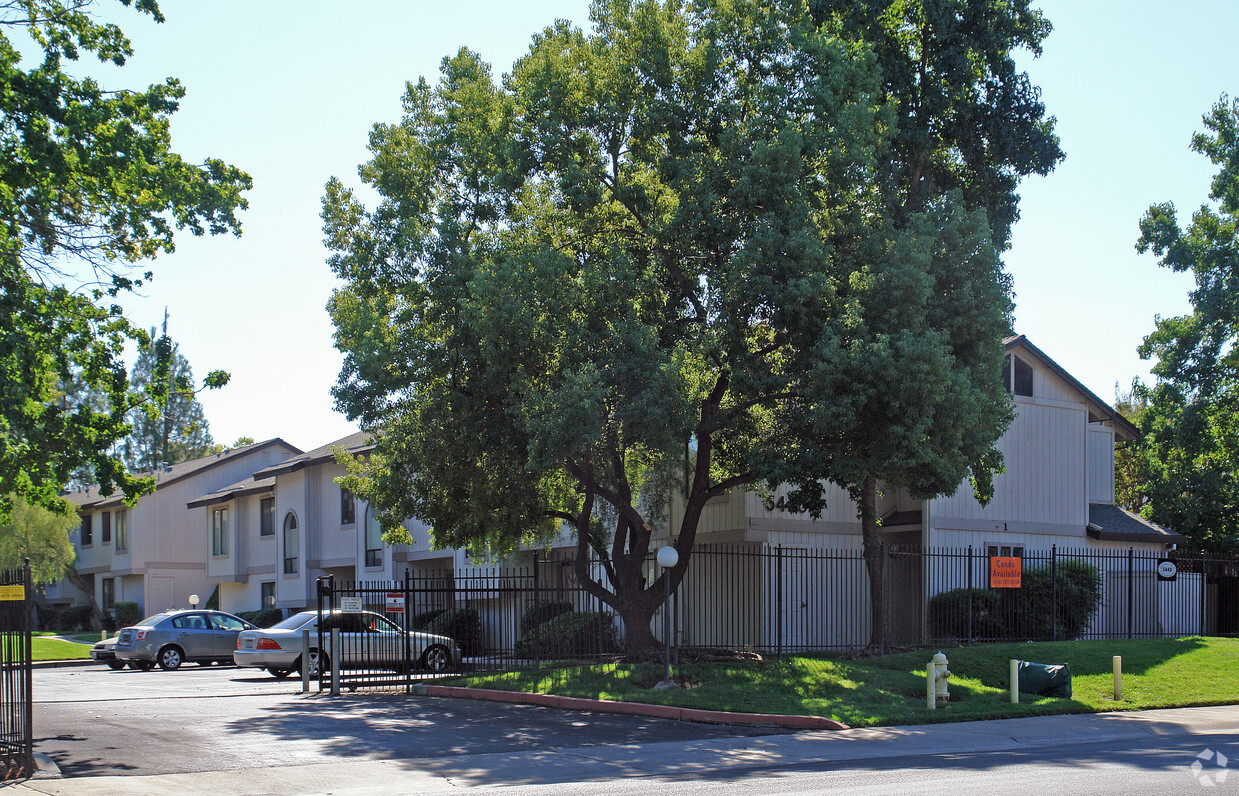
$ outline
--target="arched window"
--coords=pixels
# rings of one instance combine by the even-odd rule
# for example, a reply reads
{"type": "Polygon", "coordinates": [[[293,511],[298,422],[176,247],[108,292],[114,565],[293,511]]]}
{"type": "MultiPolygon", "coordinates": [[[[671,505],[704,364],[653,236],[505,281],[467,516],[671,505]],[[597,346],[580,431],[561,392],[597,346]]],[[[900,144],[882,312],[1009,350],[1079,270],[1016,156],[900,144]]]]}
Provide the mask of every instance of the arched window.
{"type": "Polygon", "coordinates": [[[286,516],[284,523],[283,537],[284,555],[284,574],[296,574],[298,570],[299,544],[297,519],[293,513],[289,512],[286,516]]]}
{"type": "Polygon", "coordinates": [[[365,554],[365,566],[370,568],[381,567],[383,563],[383,551],[382,530],[377,518],[377,514],[374,509],[368,507],[366,511],[365,538],[366,549],[365,554]]]}

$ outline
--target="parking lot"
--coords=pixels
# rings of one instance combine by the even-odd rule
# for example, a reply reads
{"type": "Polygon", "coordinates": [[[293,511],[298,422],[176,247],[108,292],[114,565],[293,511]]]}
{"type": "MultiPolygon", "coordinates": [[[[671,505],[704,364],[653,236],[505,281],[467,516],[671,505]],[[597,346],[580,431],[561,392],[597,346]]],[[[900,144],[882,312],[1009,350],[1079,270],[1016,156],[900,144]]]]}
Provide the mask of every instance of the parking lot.
{"type": "Polygon", "coordinates": [[[405,695],[401,693],[363,693],[333,697],[316,693],[300,694],[300,680],[277,680],[256,669],[187,666],[176,672],[113,670],[98,666],[40,669],[34,672],[35,750],[53,758],[65,776],[134,775],[234,770],[367,759],[407,759],[726,737],[769,733],[770,729],[748,729],[695,724],[631,716],[567,712],[537,707],[405,695]]]}

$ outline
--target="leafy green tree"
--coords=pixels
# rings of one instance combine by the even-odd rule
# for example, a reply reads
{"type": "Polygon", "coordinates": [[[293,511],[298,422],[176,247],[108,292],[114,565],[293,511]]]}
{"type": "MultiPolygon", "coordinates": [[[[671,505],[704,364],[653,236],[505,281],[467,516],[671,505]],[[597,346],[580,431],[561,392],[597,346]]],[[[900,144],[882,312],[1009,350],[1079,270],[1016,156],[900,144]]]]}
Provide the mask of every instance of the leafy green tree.
{"type": "Polygon", "coordinates": [[[192,370],[187,359],[179,353],[179,346],[167,335],[166,321],[163,334],[156,339],[155,329],[151,328],[152,345],[140,352],[131,375],[131,382],[134,388],[147,393],[161,392],[161,400],[148,402],[133,409],[131,413],[131,432],[123,446],[126,465],[134,472],[153,471],[166,464],[174,464],[210,454],[216,448],[203,408],[197,398],[192,370]]]}
{"type": "MultiPolygon", "coordinates": [[[[151,276],[133,271],[136,263],[173,250],[173,233],[182,228],[197,234],[240,231],[235,211],[246,206],[241,192],[251,186],[248,175],[215,159],[189,164],[170,149],[169,120],[184,92],[175,78],[142,90],[107,90],[92,78],[71,76],[68,66],[87,53],[108,64],[123,65],[133,50],[119,26],[96,21],[89,0],[13,0],[0,7],[0,221],[0,366],[6,375],[0,387],[0,493],[51,507],[64,505],[56,495],[74,471],[88,464],[105,491],[117,487],[132,499],[151,483],[128,474],[114,448],[127,433],[127,415],[139,398],[130,388],[123,359],[126,342],[150,345],[146,334],[127,320],[113,299],[151,276]],[[64,407],[64,388],[75,377],[107,395],[106,409],[90,401],[64,407]]],[[[154,0],[120,0],[160,22],[163,18],[154,0]]],[[[227,374],[213,373],[206,382],[221,385],[227,374]]],[[[8,512],[10,498],[0,499],[0,516],[8,512]]]]}
{"type": "Polygon", "coordinates": [[[1141,357],[1157,359],[1151,370],[1155,378],[1141,421],[1148,475],[1144,491],[1148,501],[1148,516],[1190,537],[1196,545],[1215,550],[1232,550],[1239,545],[1239,371],[1239,316],[1234,303],[1239,287],[1239,101],[1223,96],[1203,118],[1205,131],[1194,135],[1191,148],[1208,157],[1218,168],[1206,202],[1193,213],[1190,224],[1182,228],[1173,203],[1152,205],[1140,222],[1139,253],[1152,251],[1166,268],[1192,274],[1197,285],[1191,293],[1192,313],[1160,320],[1140,348],[1141,357]]]}
{"type": "Polygon", "coordinates": [[[75,512],[56,512],[37,505],[32,505],[19,497],[12,500],[13,509],[7,521],[0,523],[0,569],[21,568],[29,558],[34,584],[55,583],[64,577],[65,568],[74,561],[75,551],[69,533],[79,526],[80,521],[75,512]]]}
{"type": "MultiPolygon", "coordinates": [[[[328,184],[323,214],[333,270],[347,283],[329,303],[345,363],[335,394],[340,407],[376,437],[376,452],[345,483],[381,511],[384,528],[412,515],[431,521],[435,544],[503,552],[571,530],[577,544],[576,573],[585,588],[624,617],[628,651],[638,653],[654,643],[649,624],[668,576],[674,589],[685,575],[705,503],[734,487],[792,483],[791,507],[821,514],[824,479],[847,485],[864,501],[880,477],[921,492],[950,491],[973,469],[983,478],[997,464],[992,446],[1011,414],[999,375],[1010,301],[985,203],[954,184],[894,204],[889,196],[898,114],[872,47],[832,17],[815,20],[801,3],[614,3],[595,4],[592,36],[560,23],[536,36],[529,52],[498,85],[475,53],[445,59],[439,86],[409,85],[401,124],[376,126],[362,177],[382,198],[371,212],[335,179],[328,184]],[[648,584],[642,571],[656,527],[667,527],[672,491],[685,492],[674,535],[681,563],[648,584]]],[[[950,138],[931,157],[950,160],[950,138]]]]}

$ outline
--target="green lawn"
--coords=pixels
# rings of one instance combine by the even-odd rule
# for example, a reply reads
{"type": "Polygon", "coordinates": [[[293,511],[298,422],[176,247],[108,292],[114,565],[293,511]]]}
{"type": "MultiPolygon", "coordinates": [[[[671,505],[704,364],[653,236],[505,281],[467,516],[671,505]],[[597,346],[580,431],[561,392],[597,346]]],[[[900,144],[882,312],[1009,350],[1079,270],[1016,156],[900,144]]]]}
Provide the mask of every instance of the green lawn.
{"type": "Polygon", "coordinates": [[[1239,680],[1234,673],[1239,662],[1239,639],[1190,637],[1179,639],[992,644],[942,649],[949,657],[951,703],[932,711],[925,704],[925,664],[937,649],[859,660],[825,657],[791,657],[760,663],[708,663],[677,666],[675,673],[691,680],[692,688],[656,692],[649,687],[662,678],[662,666],[617,664],[567,667],[525,672],[469,675],[440,683],[730,711],[815,715],[829,717],[852,726],[893,725],[1037,715],[1239,703],[1239,680]],[[1036,698],[1025,694],[1017,706],[1008,702],[1008,661],[1012,658],[1047,663],[1068,663],[1074,678],[1072,699],[1036,698]],[[1123,657],[1123,700],[1112,700],[1112,658],[1115,654],[1123,657]]]}
{"type": "Polygon", "coordinates": [[[60,639],[37,635],[32,638],[32,657],[34,661],[89,659],[89,651],[98,638],[98,634],[95,634],[95,639],[90,643],[77,643],[60,639]]]}

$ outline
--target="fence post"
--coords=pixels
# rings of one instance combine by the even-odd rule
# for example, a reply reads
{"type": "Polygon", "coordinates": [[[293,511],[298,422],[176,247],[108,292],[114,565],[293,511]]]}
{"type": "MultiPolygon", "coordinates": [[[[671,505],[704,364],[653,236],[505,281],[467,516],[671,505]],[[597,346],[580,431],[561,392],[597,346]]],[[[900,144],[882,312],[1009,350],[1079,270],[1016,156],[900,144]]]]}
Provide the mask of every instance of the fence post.
{"type": "Polygon", "coordinates": [[[1051,548],[1051,573],[1052,595],[1051,615],[1052,621],[1052,640],[1057,642],[1057,626],[1058,622],[1057,603],[1057,577],[1056,566],[1057,562],[1056,549],[1056,543],[1051,548]]]}
{"type": "Polygon", "coordinates": [[[1134,548],[1129,547],[1128,556],[1127,591],[1127,635],[1128,639],[1134,638],[1134,548]]]}
{"type": "Polygon", "coordinates": [[[1205,552],[1201,551],[1201,576],[1200,599],[1200,617],[1199,621],[1200,629],[1199,633],[1202,637],[1206,635],[1207,628],[1206,613],[1207,609],[1206,588],[1207,580],[1205,552]]]}
{"type": "Polygon", "coordinates": [[[778,544],[776,551],[776,630],[777,638],[776,643],[777,655],[782,657],[783,651],[783,570],[783,556],[782,545],[778,544]]]}
{"type": "MultiPolygon", "coordinates": [[[[538,591],[539,585],[539,551],[534,550],[532,554],[533,580],[533,601],[535,605],[540,602],[541,596],[538,591]]],[[[520,623],[520,611],[516,611],[514,617],[517,624],[514,630],[513,661],[516,657],[515,650],[515,641],[519,639],[521,630],[520,623]]],[[[541,643],[531,644],[534,650],[535,662],[540,670],[542,664],[541,643]]],[[[597,640],[597,646],[600,652],[602,648],[602,640],[600,636],[597,640]]]]}
{"type": "Polygon", "coordinates": [[[22,603],[21,640],[21,654],[24,671],[23,676],[24,693],[22,695],[24,717],[23,762],[25,773],[33,775],[35,770],[33,747],[34,729],[33,725],[32,628],[29,607],[33,601],[33,586],[30,559],[26,557],[23,572],[23,587],[24,599],[22,603]]]}
{"type": "Polygon", "coordinates": [[[409,634],[413,608],[411,593],[410,570],[406,567],[403,585],[404,610],[402,623],[404,635],[404,658],[405,686],[406,694],[411,693],[413,676],[413,668],[411,638],[409,634]]]}
{"type": "Polygon", "coordinates": [[[879,655],[885,655],[886,637],[890,625],[889,620],[890,608],[886,586],[885,549],[885,542],[879,540],[878,559],[879,583],[879,594],[884,604],[883,619],[885,626],[879,629],[879,655]]]}
{"type": "Polygon", "coordinates": [[[970,544],[967,549],[967,582],[969,603],[968,614],[968,640],[971,644],[974,640],[974,626],[973,622],[974,614],[974,604],[973,581],[974,577],[973,548],[970,544]]]}

